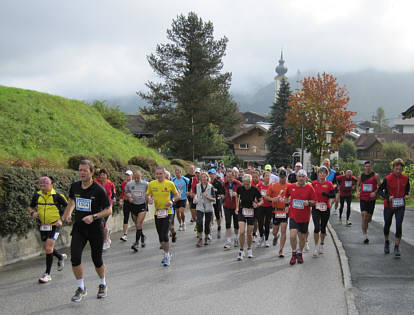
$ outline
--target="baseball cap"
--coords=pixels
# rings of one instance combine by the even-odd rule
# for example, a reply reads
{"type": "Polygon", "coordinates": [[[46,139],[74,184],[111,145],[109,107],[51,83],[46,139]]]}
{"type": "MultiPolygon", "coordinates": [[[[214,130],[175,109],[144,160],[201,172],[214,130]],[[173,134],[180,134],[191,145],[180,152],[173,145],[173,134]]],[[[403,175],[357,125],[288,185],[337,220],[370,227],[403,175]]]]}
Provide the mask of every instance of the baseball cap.
{"type": "Polygon", "coordinates": [[[130,170],[126,170],[125,174],[129,175],[133,175],[133,172],[130,170]]]}
{"type": "Polygon", "coordinates": [[[280,175],[278,176],[283,178],[287,176],[287,174],[285,170],[280,170],[279,174],[280,175]]]}
{"type": "Polygon", "coordinates": [[[196,168],[195,171],[196,173],[200,173],[201,171],[201,169],[200,168],[196,168]]]}
{"type": "Polygon", "coordinates": [[[339,165],[337,164],[335,164],[334,168],[339,168],[339,165]]]}
{"type": "Polygon", "coordinates": [[[43,184],[47,185],[52,183],[51,179],[49,177],[45,176],[43,178],[42,176],[39,180],[39,184],[43,184]]]}
{"type": "Polygon", "coordinates": [[[209,170],[208,173],[215,174],[216,174],[216,170],[213,168],[209,170]]]}
{"type": "Polygon", "coordinates": [[[298,171],[297,175],[303,175],[307,176],[307,172],[303,169],[302,169],[298,171]]]}
{"type": "Polygon", "coordinates": [[[297,162],[295,165],[296,168],[296,166],[303,167],[303,166],[301,162],[297,162]]]}
{"type": "Polygon", "coordinates": [[[267,164],[266,166],[265,164],[264,170],[270,170],[271,172],[272,168],[271,165],[267,164]]]}

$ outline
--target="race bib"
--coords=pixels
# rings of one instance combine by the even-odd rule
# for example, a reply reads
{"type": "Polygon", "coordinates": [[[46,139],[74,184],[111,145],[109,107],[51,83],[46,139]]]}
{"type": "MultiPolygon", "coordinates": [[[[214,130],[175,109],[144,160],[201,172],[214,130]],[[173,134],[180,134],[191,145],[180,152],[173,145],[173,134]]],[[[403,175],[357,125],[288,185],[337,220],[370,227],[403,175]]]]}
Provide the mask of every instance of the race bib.
{"type": "Polygon", "coordinates": [[[349,188],[352,187],[353,182],[351,181],[345,181],[345,187],[349,188]]]}
{"type": "Polygon", "coordinates": [[[362,191],[367,192],[372,192],[373,190],[373,185],[371,184],[363,184],[362,191]]]}
{"type": "Polygon", "coordinates": [[[133,190],[132,192],[135,198],[143,198],[143,192],[139,190],[133,190]]]}
{"type": "Polygon", "coordinates": [[[292,204],[293,208],[298,209],[304,209],[304,200],[298,200],[294,199],[292,204]]]}
{"type": "Polygon", "coordinates": [[[267,191],[268,190],[263,190],[262,189],[261,194],[263,197],[266,195],[267,191]]]}
{"type": "Polygon", "coordinates": [[[55,232],[53,238],[56,242],[57,238],[58,240],[59,232],[55,232]]]}
{"type": "Polygon", "coordinates": [[[229,194],[230,198],[234,197],[232,196],[233,194],[233,190],[231,189],[229,189],[229,194]]]}
{"type": "Polygon", "coordinates": [[[286,218],[286,213],[283,211],[279,211],[275,212],[275,218],[286,218]]]}
{"type": "Polygon", "coordinates": [[[168,209],[158,209],[157,212],[157,218],[166,218],[168,215],[168,209]]]}
{"type": "Polygon", "coordinates": [[[86,212],[91,212],[91,199],[80,198],[76,198],[76,210],[86,212]]]}
{"type": "Polygon", "coordinates": [[[254,214],[254,210],[250,208],[243,208],[242,211],[243,216],[246,217],[253,217],[254,214]]]}
{"type": "Polygon", "coordinates": [[[40,231],[52,231],[52,225],[48,224],[41,224],[40,227],[40,231]]]}
{"type": "Polygon", "coordinates": [[[323,202],[317,202],[315,206],[315,208],[321,211],[326,211],[327,209],[327,204],[323,202]]]}
{"type": "Polygon", "coordinates": [[[403,207],[404,205],[404,199],[402,198],[393,198],[392,201],[392,207],[394,208],[403,207]]]}

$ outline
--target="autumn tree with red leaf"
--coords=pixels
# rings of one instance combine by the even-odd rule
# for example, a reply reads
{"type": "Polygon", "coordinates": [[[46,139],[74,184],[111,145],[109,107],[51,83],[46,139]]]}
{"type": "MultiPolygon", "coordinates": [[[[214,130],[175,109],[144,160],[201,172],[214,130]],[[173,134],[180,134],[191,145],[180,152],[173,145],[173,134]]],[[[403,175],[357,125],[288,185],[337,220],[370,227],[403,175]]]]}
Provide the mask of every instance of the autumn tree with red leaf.
{"type": "Polygon", "coordinates": [[[308,152],[312,153],[312,162],[319,165],[321,161],[323,150],[327,148],[325,131],[329,130],[333,132],[331,146],[331,151],[336,151],[345,138],[346,134],[352,129],[353,123],[351,119],[356,113],[348,110],[348,105],[350,98],[348,92],[345,87],[340,87],[336,78],[332,75],[325,73],[319,74],[315,77],[309,77],[305,78],[301,81],[302,89],[290,96],[286,118],[285,126],[293,131],[292,140],[297,144],[301,144],[301,125],[303,120],[304,126],[304,146],[308,152]]]}

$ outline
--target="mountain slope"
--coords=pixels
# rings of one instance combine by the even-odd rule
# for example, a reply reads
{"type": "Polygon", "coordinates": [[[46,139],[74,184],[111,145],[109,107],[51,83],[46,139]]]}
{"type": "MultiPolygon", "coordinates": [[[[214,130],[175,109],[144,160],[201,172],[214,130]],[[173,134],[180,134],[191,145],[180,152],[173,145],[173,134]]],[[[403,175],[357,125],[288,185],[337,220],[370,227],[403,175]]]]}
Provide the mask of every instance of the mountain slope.
{"type": "Polygon", "coordinates": [[[97,111],[84,102],[51,95],[29,90],[0,86],[0,158],[20,158],[31,160],[41,156],[61,166],[65,166],[69,156],[76,154],[83,154],[102,155],[109,158],[117,158],[125,163],[133,156],[139,155],[153,158],[159,163],[168,163],[154,150],[148,148],[137,139],[118,130],[109,125],[97,111]]]}

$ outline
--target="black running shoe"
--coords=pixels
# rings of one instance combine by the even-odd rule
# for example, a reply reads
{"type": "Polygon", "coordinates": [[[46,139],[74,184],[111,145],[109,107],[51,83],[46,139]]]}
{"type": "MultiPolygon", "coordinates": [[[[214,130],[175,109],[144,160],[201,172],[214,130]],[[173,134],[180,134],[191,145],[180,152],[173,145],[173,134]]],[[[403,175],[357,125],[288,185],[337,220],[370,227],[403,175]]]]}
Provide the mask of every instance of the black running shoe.
{"type": "Polygon", "coordinates": [[[394,254],[396,258],[399,258],[401,255],[399,248],[399,246],[395,246],[394,249],[394,254]]]}
{"type": "Polygon", "coordinates": [[[83,297],[87,295],[87,292],[85,287],[83,291],[82,289],[78,287],[76,291],[75,290],[75,294],[71,299],[71,301],[76,302],[80,302],[83,298],[83,297]]]}
{"type": "Polygon", "coordinates": [[[131,247],[131,249],[135,251],[136,252],[138,252],[138,248],[139,244],[138,243],[134,243],[131,247]]]}
{"type": "Polygon", "coordinates": [[[176,233],[175,230],[172,234],[172,242],[175,243],[177,238],[176,237],[176,233]]]}
{"type": "Polygon", "coordinates": [[[97,298],[99,299],[104,298],[107,296],[107,286],[102,284],[100,284],[98,288],[97,298]]]}
{"type": "Polygon", "coordinates": [[[143,233],[141,236],[141,247],[144,248],[145,248],[146,244],[145,243],[146,237],[143,233]]]}
{"type": "Polygon", "coordinates": [[[389,254],[390,252],[389,240],[386,240],[384,246],[384,252],[385,254],[389,254]]]}
{"type": "Polygon", "coordinates": [[[368,244],[369,243],[369,239],[367,237],[364,241],[364,244],[368,244]]]}

